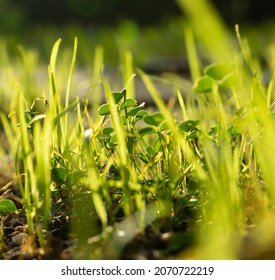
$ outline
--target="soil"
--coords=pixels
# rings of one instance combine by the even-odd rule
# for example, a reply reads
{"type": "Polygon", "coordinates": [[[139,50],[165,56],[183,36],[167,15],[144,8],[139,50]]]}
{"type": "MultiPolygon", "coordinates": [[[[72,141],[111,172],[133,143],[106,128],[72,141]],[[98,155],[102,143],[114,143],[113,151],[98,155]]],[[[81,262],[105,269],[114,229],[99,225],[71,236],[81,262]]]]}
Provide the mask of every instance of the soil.
{"type": "MultiPolygon", "coordinates": [[[[60,233],[58,229],[53,229],[43,232],[47,251],[43,250],[39,245],[38,238],[33,241],[28,232],[28,228],[25,215],[22,213],[20,214],[12,214],[5,220],[4,227],[4,247],[0,255],[0,259],[8,259],[12,260],[23,259],[78,259],[95,258],[114,259],[112,258],[125,259],[135,259],[139,260],[154,259],[166,259],[173,258],[173,254],[182,249],[189,244],[181,244],[175,247],[175,240],[178,241],[180,237],[186,238],[186,232],[177,232],[169,231],[162,233],[155,233],[150,226],[148,227],[145,234],[139,234],[128,244],[124,247],[119,256],[115,254],[108,254],[107,251],[103,252],[106,248],[106,242],[99,240],[95,245],[99,247],[102,246],[101,250],[97,253],[93,254],[92,252],[98,249],[94,246],[90,245],[89,238],[86,245],[77,246],[77,240],[73,234],[66,238],[60,233]],[[83,253],[79,252],[81,246],[85,247],[83,253]],[[87,255],[87,249],[87,245],[91,253],[87,255]]],[[[191,239],[186,239],[190,242],[191,245],[191,239]]],[[[91,237],[91,239],[97,237],[91,237]]]]}

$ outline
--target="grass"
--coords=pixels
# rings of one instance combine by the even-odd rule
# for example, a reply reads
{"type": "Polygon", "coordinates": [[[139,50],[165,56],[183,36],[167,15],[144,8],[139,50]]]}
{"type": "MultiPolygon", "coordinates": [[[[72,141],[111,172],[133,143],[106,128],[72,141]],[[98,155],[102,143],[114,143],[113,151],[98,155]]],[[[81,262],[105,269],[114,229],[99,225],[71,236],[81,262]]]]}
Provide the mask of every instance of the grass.
{"type": "MultiPolygon", "coordinates": [[[[208,259],[273,258],[275,253],[274,238],[274,206],[275,202],[274,153],[274,46],[270,46],[270,58],[267,67],[271,74],[268,83],[263,82],[262,73],[259,62],[253,56],[246,40],[241,37],[239,27],[236,25],[236,40],[231,40],[224,30],[222,24],[210,8],[205,9],[209,23],[205,28],[217,27],[214,36],[223,36],[219,46],[210,38],[196,28],[198,19],[188,1],[179,1],[188,12],[190,24],[184,31],[193,87],[184,92],[174,84],[177,107],[171,108],[162,99],[150,76],[133,67],[133,56],[127,48],[122,48],[120,57],[123,68],[122,79],[126,87],[114,92],[104,74],[103,66],[103,48],[95,48],[94,75],[90,91],[82,98],[72,93],[77,90],[74,74],[77,59],[78,39],[74,39],[74,47],[70,54],[62,57],[60,53],[61,40],[57,40],[52,49],[48,69],[48,82],[35,83],[34,74],[37,69],[37,53],[19,48],[23,58],[12,62],[4,43],[0,44],[3,64],[0,94],[4,106],[1,115],[1,125],[5,138],[0,147],[2,158],[11,157],[15,167],[14,178],[9,178],[19,189],[22,200],[20,212],[26,216],[28,227],[28,247],[22,247],[22,256],[26,251],[48,257],[52,249],[51,235],[64,239],[73,247],[73,257],[90,259],[131,257],[131,252],[125,253],[131,242],[152,242],[156,239],[167,241],[155,248],[160,251],[163,258],[208,259]],[[138,104],[134,85],[135,73],[142,79],[157,107],[152,110],[143,103],[138,104]],[[203,68],[197,51],[196,40],[206,47],[209,59],[214,62],[203,68]],[[98,97],[102,83],[107,102],[101,105],[98,97]],[[232,47],[228,48],[228,39],[232,47]]],[[[13,183],[3,182],[3,190],[8,189],[13,183]]],[[[4,239],[1,225],[1,245],[4,239]]],[[[3,254],[6,246],[0,246],[3,254]]],[[[136,258],[139,252],[133,251],[136,258]]]]}

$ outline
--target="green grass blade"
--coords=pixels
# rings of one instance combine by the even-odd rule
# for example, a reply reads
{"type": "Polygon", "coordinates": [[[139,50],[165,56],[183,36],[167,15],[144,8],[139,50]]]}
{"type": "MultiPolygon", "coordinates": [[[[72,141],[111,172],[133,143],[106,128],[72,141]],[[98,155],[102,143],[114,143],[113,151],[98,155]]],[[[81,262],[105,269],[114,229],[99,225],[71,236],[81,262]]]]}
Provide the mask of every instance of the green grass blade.
{"type": "MultiPolygon", "coordinates": [[[[66,109],[69,105],[70,97],[70,93],[72,78],[75,65],[77,53],[78,45],[78,40],[75,36],[74,43],[72,59],[70,67],[70,70],[67,83],[65,99],[65,107],[66,109]]],[[[68,115],[66,115],[65,120],[65,128],[64,132],[66,136],[68,133],[68,115]]]]}
{"type": "Polygon", "coordinates": [[[104,69],[104,50],[102,46],[96,46],[94,53],[93,75],[93,80],[95,84],[96,85],[92,88],[93,92],[92,104],[91,105],[94,113],[93,114],[94,119],[96,119],[97,115],[97,110],[99,107],[101,102],[102,92],[101,86],[99,84],[101,80],[101,76],[104,69]]]}
{"type": "Polygon", "coordinates": [[[56,65],[57,57],[59,49],[61,43],[61,39],[58,39],[53,46],[50,58],[50,63],[48,68],[49,76],[50,94],[49,98],[50,102],[50,105],[52,109],[56,113],[58,113],[60,109],[60,97],[58,94],[56,87],[56,65]]]}
{"type": "Polygon", "coordinates": [[[190,24],[198,40],[203,46],[206,54],[214,61],[232,60],[232,51],[233,50],[232,45],[228,31],[225,26],[222,19],[213,6],[210,1],[206,0],[196,0],[192,1],[188,0],[177,0],[179,5],[185,13],[190,24]]]}
{"type": "Polygon", "coordinates": [[[188,25],[185,29],[185,35],[186,47],[187,55],[189,66],[189,68],[191,72],[191,77],[193,82],[200,77],[201,72],[200,67],[200,63],[198,55],[196,49],[193,33],[190,27],[188,25]]]}
{"type": "Polygon", "coordinates": [[[126,51],[124,55],[124,64],[123,62],[124,67],[123,72],[123,76],[124,84],[126,85],[127,95],[128,98],[135,98],[135,85],[133,77],[135,76],[133,68],[133,57],[131,52],[130,51],[126,51]]]}

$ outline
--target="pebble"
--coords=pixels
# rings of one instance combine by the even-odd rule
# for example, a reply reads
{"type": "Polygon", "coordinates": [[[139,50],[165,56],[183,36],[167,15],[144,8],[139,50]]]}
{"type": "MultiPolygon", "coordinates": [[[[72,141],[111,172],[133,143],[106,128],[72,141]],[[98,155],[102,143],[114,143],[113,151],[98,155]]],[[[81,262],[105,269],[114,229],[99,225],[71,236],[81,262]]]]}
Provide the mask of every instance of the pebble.
{"type": "Polygon", "coordinates": [[[21,246],[24,238],[26,238],[28,235],[26,233],[20,232],[15,235],[13,236],[12,237],[11,239],[13,246],[21,246]]]}

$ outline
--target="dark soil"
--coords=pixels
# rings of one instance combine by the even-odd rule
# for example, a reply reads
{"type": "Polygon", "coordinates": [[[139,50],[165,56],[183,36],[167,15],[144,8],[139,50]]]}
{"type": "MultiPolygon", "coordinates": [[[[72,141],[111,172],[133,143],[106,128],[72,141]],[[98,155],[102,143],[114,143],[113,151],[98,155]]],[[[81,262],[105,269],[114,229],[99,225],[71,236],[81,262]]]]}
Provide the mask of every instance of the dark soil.
{"type": "MultiPolygon", "coordinates": [[[[69,233],[66,239],[59,230],[53,228],[48,231],[44,231],[44,238],[46,247],[46,251],[39,245],[38,238],[33,239],[29,234],[25,215],[23,213],[19,214],[13,214],[8,217],[4,224],[4,247],[0,255],[0,259],[75,259],[98,258],[111,259],[115,258],[122,259],[137,259],[141,260],[152,259],[164,259],[173,258],[173,255],[193,243],[192,236],[184,232],[177,232],[169,231],[162,233],[157,233],[149,226],[144,234],[139,234],[123,248],[119,255],[111,253],[107,253],[106,244],[103,239],[91,245],[88,238],[85,244],[79,244],[75,235],[69,233]],[[98,253],[93,254],[97,249],[98,253]],[[83,246],[83,252],[80,251],[83,246]]],[[[98,237],[91,236],[90,239],[98,237]]]]}

